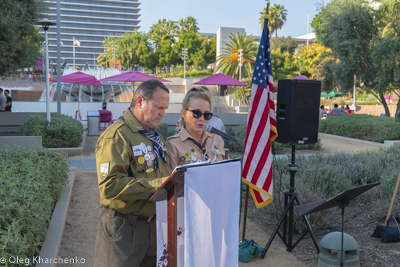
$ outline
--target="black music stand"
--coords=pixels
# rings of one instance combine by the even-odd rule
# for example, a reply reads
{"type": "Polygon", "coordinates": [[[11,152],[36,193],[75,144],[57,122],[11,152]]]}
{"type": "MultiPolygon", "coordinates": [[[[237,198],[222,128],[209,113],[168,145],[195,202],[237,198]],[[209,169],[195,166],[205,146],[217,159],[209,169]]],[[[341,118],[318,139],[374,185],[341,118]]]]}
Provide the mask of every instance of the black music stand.
{"type": "Polygon", "coordinates": [[[314,202],[297,206],[294,208],[298,217],[303,216],[317,211],[321,211],[330,208],[338,206],[341,208],[342,212],[341,211],[342,219],[342,224],[341,255],[341,259],[340,266],[344,267],[343,266],[343,250],[344,228],[344,208],[348,205],[350,200],[376,186],[380,184],[379,182],[358,186],[348,189],[329,199],[314,202]]]}

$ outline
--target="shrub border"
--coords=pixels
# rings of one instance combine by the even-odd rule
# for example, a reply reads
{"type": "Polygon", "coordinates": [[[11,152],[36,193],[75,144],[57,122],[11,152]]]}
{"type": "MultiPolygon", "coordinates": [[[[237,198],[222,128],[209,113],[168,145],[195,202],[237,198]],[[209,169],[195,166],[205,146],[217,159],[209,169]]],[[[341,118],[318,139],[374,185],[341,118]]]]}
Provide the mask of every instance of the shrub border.
{"type": "Polygon", "coordinates": [[[86,132],[84,129],[82,136],[82,140],[81,144],[77,147],[67,148],[47,148],[50,150],[58,152],[63,152],[67,154],[69,155],[67,156],[73,156],[82,155],[83,148],[85,143],[86,136],[86,132]]]}
{"type": "MultiPolygon", "coordinates": [[[[69,177],[69,181],[67,185],[63,188],[60,199],[56,203],[51,219],[49,227],[47,232],[45,241],[38,256],[44,260],[49,259],[54,259],[58,257],[59,250],[61,243],[66,219],[69,205],[72,193],[73,187],[75,180],[76,167],[70,167],[69,177]]],[[[37,263],[36,267],[52,267],[56,264],[52,263],[37,263]]]]}

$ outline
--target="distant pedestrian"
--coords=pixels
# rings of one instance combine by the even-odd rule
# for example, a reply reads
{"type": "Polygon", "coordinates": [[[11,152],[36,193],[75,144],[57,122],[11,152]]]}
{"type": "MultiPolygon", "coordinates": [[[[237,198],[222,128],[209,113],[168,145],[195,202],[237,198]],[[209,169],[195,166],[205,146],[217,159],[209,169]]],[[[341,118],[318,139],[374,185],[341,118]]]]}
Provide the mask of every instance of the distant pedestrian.
{"type": "Polygon", "coordinates": [[[324,109],[324,105],[322,105],[320,106],[319,115],[320,115],[319,118],[321,120],[323,116],[323,114],[327,114],[326,113],[324,109]]]}
{"type": "Polygon", "coordinates": [[[21,71],[20,76],[20,80],[22,81],[25,77],[23,73],[21,71]]]}
{"type": "Polygon", "coordinates": [[[7,112],[11,112],[12,106],[12,99],[9,95],[9,90],[6,89],[4,92],[6,99],[5,111],[7,112]]]}
{"type": "Polygon", "coordinates": [[[343,109],[338,107],[338,104],[334,104],[334,108],[332,110],[331,114],[347,114],[347,112],[343,109]]]}
{"type": "Polygon", "coordinates": [[[0,89],[0,112],[5,112],[5,107],[7,102],[7,98],[5,97],[3,93],[3,89],[1,87],[0,89]]]}
{"type": "Polygon", "coordinates": [[[106,110],[107,108],[107,104],[105,100],[106,99],[103,99],[102,108],[102,110],[106,110]]]}

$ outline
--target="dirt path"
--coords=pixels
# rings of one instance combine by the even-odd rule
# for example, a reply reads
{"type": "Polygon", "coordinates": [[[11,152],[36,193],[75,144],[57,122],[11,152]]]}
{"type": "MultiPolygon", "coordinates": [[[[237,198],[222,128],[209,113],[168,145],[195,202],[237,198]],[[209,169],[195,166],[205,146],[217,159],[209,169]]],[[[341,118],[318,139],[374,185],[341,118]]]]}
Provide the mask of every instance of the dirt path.
{"type": "MultiPolygon", "coordinates": [[[[85,259],[85,264],[78,264],[81,266],[93,266],[94,262],[94,252],[96,233],[98,221],[99,208],[99,191],[97,183],[96,171],[91,172],[76,172],[76,176],[71,199],[69,206],[64,232],[59,253],[60,258],[81,258],[85,259]]],[[[77,264],[59,264],[56,266],[71,267],[76,267],[77,264]]]]}

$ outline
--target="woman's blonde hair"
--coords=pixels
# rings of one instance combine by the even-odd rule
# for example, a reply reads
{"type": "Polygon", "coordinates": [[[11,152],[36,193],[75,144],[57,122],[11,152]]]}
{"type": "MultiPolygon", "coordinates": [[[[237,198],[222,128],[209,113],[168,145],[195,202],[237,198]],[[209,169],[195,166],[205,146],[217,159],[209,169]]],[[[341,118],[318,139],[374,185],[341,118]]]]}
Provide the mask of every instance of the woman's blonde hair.
{"type": "MultiPolygon", "coordinates": [[[[211,108],[211,101],[210,97],[206,94],[204,89],[202,88],[203,86],[199,88],[197,88],[193,87],[189,89],[182,102],[182,110],[184,110],[188,109],[190,101],[193,98],[203,99],[209,102],[211,108]]],[[[181,114],[181,118],[180,122],[182,127],[186,125],[186,124],[181,114]]],[[[209,89],[205,87],[207,91],[208,90],[209,92],[209,89]]]]}

